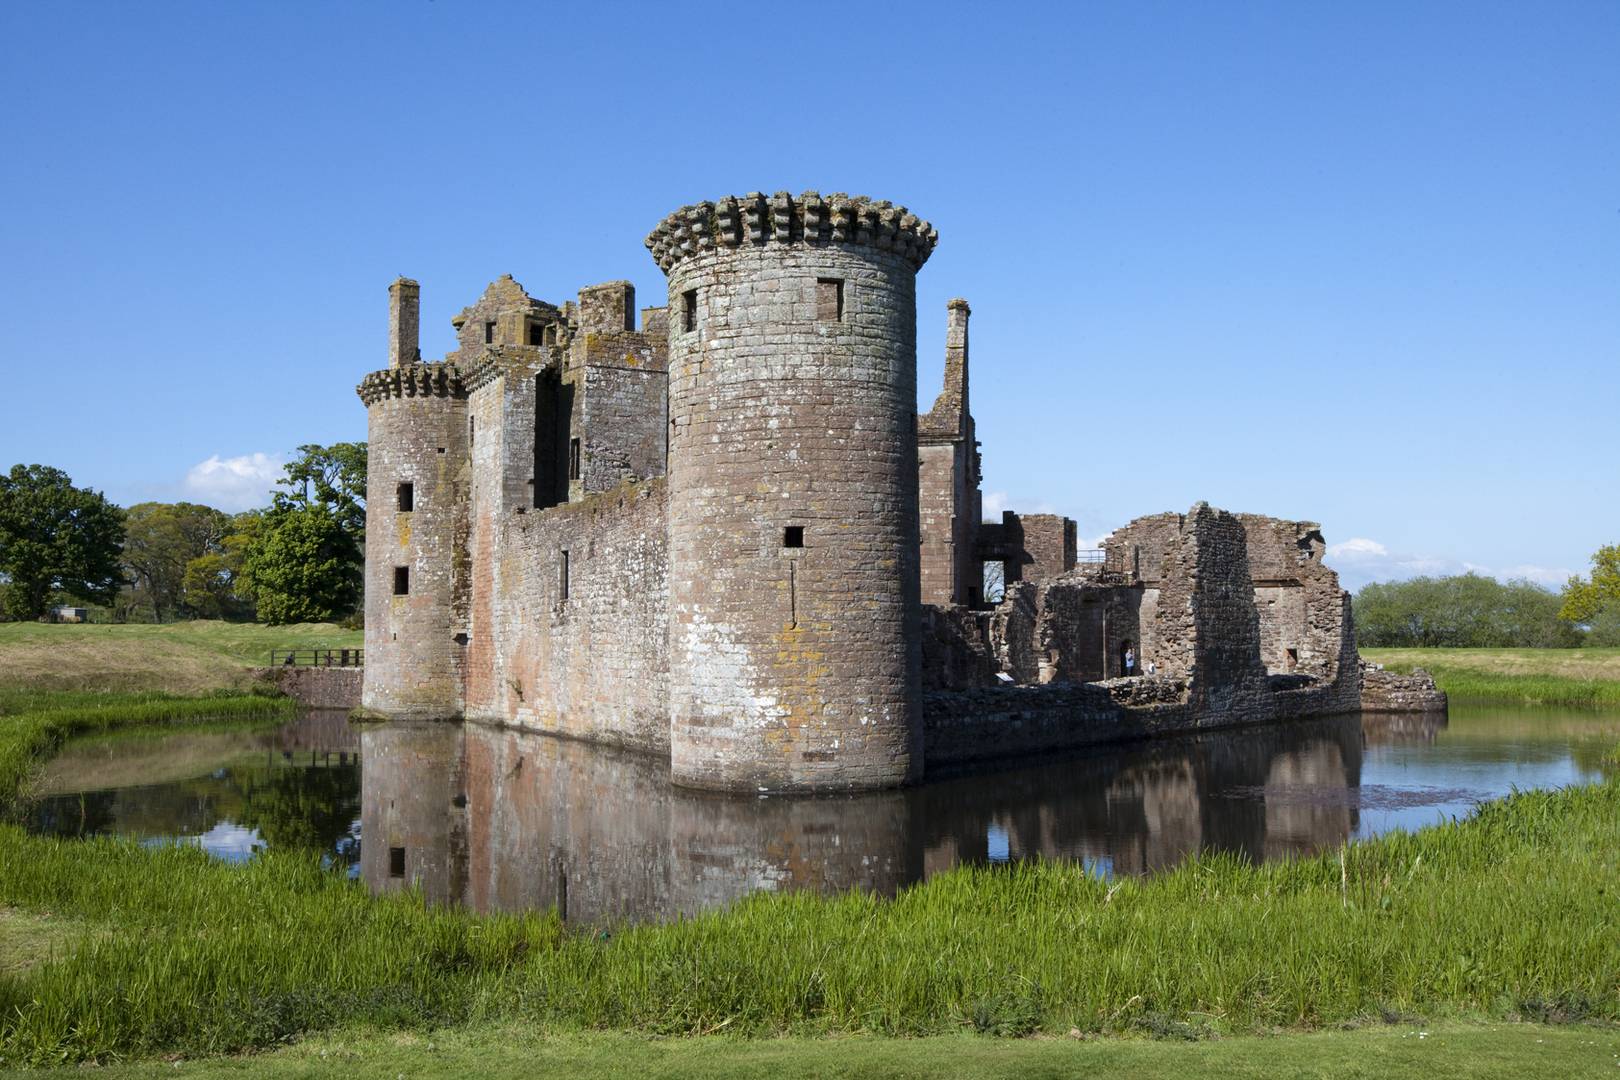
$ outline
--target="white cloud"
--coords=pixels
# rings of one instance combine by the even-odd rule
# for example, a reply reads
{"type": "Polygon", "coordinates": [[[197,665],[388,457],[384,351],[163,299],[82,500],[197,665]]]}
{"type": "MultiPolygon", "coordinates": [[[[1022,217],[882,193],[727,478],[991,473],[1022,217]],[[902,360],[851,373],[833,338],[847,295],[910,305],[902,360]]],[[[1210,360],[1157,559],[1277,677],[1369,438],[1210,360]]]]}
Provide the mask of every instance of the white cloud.
{"type": "Polygon", "coordinates": [[[1007,493],[995,491],[981,493],[981,520],[988,523],[999,522],[1003,511],[1009,508],[1007,493]]]}
{"type": "Polygon", "coordinates": [[[1352,562],[1385,557],[1389,556],[1388,549],[1382,544],[1372,539],[1357,537],[1327,547],[1327,557],[1336,560],[1352,562]]]}
{"type": "Polygon", "coordinates": [[[228,511],[240,511],[268,504],[270,490],[281,476],[284,460],[280,455],[257,452],[223,459],[217,454],[189,468],[183,486],[189,498],[228,511]]]}
{"type": "Polygon", "coordinates": [[[1327,547],[1326,559],[1340,573],[1342,585],[1353,592],[1369,582],[1402,580],[1420,576],[1443,576],[1471,573],[1494,577],[1503,581],[1526,579],[1545,586],[1560,587],[1572,573],[1568,569],[1525,565],[1497,567],[1442,556],[1393,552],[1385,545],[1371,538],[1357,537],[1327,547]]]}

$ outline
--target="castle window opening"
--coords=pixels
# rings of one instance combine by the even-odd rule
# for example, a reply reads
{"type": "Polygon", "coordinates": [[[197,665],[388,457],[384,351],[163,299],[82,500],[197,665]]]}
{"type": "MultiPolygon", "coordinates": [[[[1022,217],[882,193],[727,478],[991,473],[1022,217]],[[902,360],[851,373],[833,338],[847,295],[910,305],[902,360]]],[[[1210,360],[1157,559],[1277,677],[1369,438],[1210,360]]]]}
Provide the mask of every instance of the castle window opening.
{"type": "Polygon", "coordinates": [[[402,847],[389,847],[389,878],[402,879],[405,875],[406,849],[402,847]]]}
{"type": "Polygon", "coordinates": [[[529,322],[527,329],[527,344],[530,346],[541,346],[544,342],[544,329],[543,324],[536,322],[529,322]]]}
{"type": "Polygon", "coordinates": [[[409,566],[395,566],[394,571],[394,578],[393,591],[394,595],[402,596],[409,594],[409,566]]]}
{"type": "Polygon", "coordinates": [[[982,601],[987,604],[1000,604],[1005,598],[1006,576],[1006,563],[1000,560],[989,560],[982,563],[982,601]]]}
{"type": "Polygon", "coordinates": [[[569,600],[570,584],[570,553],[568,549],[561,549],[559,563],[559,583],[558,590],[559,600],[564,601],[569,600]]]}
{"type": "Polygon", "coordinates": [[[557,342],[557,328],[555,324],[547,324],[544,331],[544,343],[547,345],[555,345],[557,342]]]}
{"type": "Polygon", "coordinates": [[[843,279],[827,278],[818,278],[817,283],[817,321],[842,321],[844,306],[844,283],[843,279]]]}
{"type": "Polygon", "coordinates": [[[804,527],[799,525],[785,526],[783,532],[783,548],[801,549],[804,547],[804,527]]]}
{"type": "Polygon", "coordinates": [[[475,441],[475,417],[469,417],[468,432],[470,446],[475,441]]]}
{"type": "Polygon", "coordinates": [[[1292,671],[1296,669],[1298,661],[1298,650],[1295,648],[1288,648],[1285,650],[1286,656],[1286,665],[1288,670],[1292,671]]]}
{"type": "Polygon", "coordinates": [[[495,330],[497,325],[495,321],[486,321],[484,324],[484,340],[486,344],[492,344],[495,340],[495,330]]]}
{"type": "Polygon", "coordinates": [[[697,290],[688,290],[682,294],[682,327],[684,332],[695,332],[697,320],[697,290]]]}
{"type": "Polygon", "coordinates": [[[568,475],[570,480],[579,480],[581,476],[581,448],[580,439],[576,437],[569,440],[569,456],[568,475]]]}
{"type": "Polygon", "coordinates": [[[404,482],[397,485],[397,509],[401,512],[411,512],[414,508],[414,485],[410,482],[404,482]]]}

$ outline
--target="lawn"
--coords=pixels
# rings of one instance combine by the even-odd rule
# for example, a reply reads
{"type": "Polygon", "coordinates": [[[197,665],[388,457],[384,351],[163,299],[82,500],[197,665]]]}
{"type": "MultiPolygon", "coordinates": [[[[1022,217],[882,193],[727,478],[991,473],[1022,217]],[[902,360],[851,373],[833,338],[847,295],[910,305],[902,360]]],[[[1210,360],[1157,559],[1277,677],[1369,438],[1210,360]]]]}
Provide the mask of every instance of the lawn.
{"type": "Polygon", "coordinates": [[[1552,705],[1620,706],[1620,648],[1594,649],[1472,649],[1406,648],[1362,650],[1362,657],[1399,673],[1422,667],[1434,677],[1437,685],[1453,697],[1552,705]]]}
{"type": "Polygon", "coordinates": [[[244,689],[249,685],[248,667],[267,665],[271,649],[361,648],[364,632],[344,630],[330,624],[299,624],[277,627],[246,623],[195,621],[156,625],[47,624],[30,622],[0,624],[0,688],[54,691],[158,691],[174,694],[197,694],[224,689],[244,689]]]}
{"type": "MultiPolygon", "coordinates": [[[[964,1035],[911,1039],[847,1038],[795,1038],[748,1040],[720,1037],[674,1039],[610,1033],[547,1035],[527,1026],[495,1026],[420,1034],[336,1034],[318,1037],[270,1054],[191,1061],[158,1061],[100,1068],[95,1075],[111,1080],[181,1076],[258,1078],[443,1076],[609,1078],[631,1075],[647,1080],[678,1077],[747,1080],[758,1077],[887,1078],[948,1076],[1034,1080],[1095,1076],[1178,1079],[1193,1076],[1286,1080],[1333,1077],[1337,1080],[1460,1080],[1464,1078],[1610,1077],[1620,1072],[1620,1028],[1448,1022],[1436,1025],[1379,1025],[1351,1030],[1202,1041],[1068,1038],[993,1039],[964,1035]]],[[[85,1075],[78,1067],[40,1076],[85,1075]]]]}

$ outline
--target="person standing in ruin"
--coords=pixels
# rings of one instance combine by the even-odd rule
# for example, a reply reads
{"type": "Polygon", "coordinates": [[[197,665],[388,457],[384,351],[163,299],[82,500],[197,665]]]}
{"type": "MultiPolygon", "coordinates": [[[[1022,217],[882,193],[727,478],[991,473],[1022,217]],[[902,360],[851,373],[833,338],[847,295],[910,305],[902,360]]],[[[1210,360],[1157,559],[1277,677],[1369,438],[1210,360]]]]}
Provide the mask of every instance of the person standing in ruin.
{"type": "Polygon", "coordinates": [[[1134,649],[1128,646],[1124,655],[1124,673],[1127,677],[1132,676],[1134,672],[1135,658],[1134,649]]]}

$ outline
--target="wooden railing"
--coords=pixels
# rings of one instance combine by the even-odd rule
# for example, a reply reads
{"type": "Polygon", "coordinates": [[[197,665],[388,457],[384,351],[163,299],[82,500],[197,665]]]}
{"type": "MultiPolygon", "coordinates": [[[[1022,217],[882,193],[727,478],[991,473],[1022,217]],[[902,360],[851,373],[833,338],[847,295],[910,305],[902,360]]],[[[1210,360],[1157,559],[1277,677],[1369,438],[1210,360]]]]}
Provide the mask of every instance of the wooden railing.
{"type": "Polygon", "coordinates": [[[270,650],[270,666],[362,667],[363,667],[363,650],[358,648],[352,649],[314,649],[270,650]]]}

